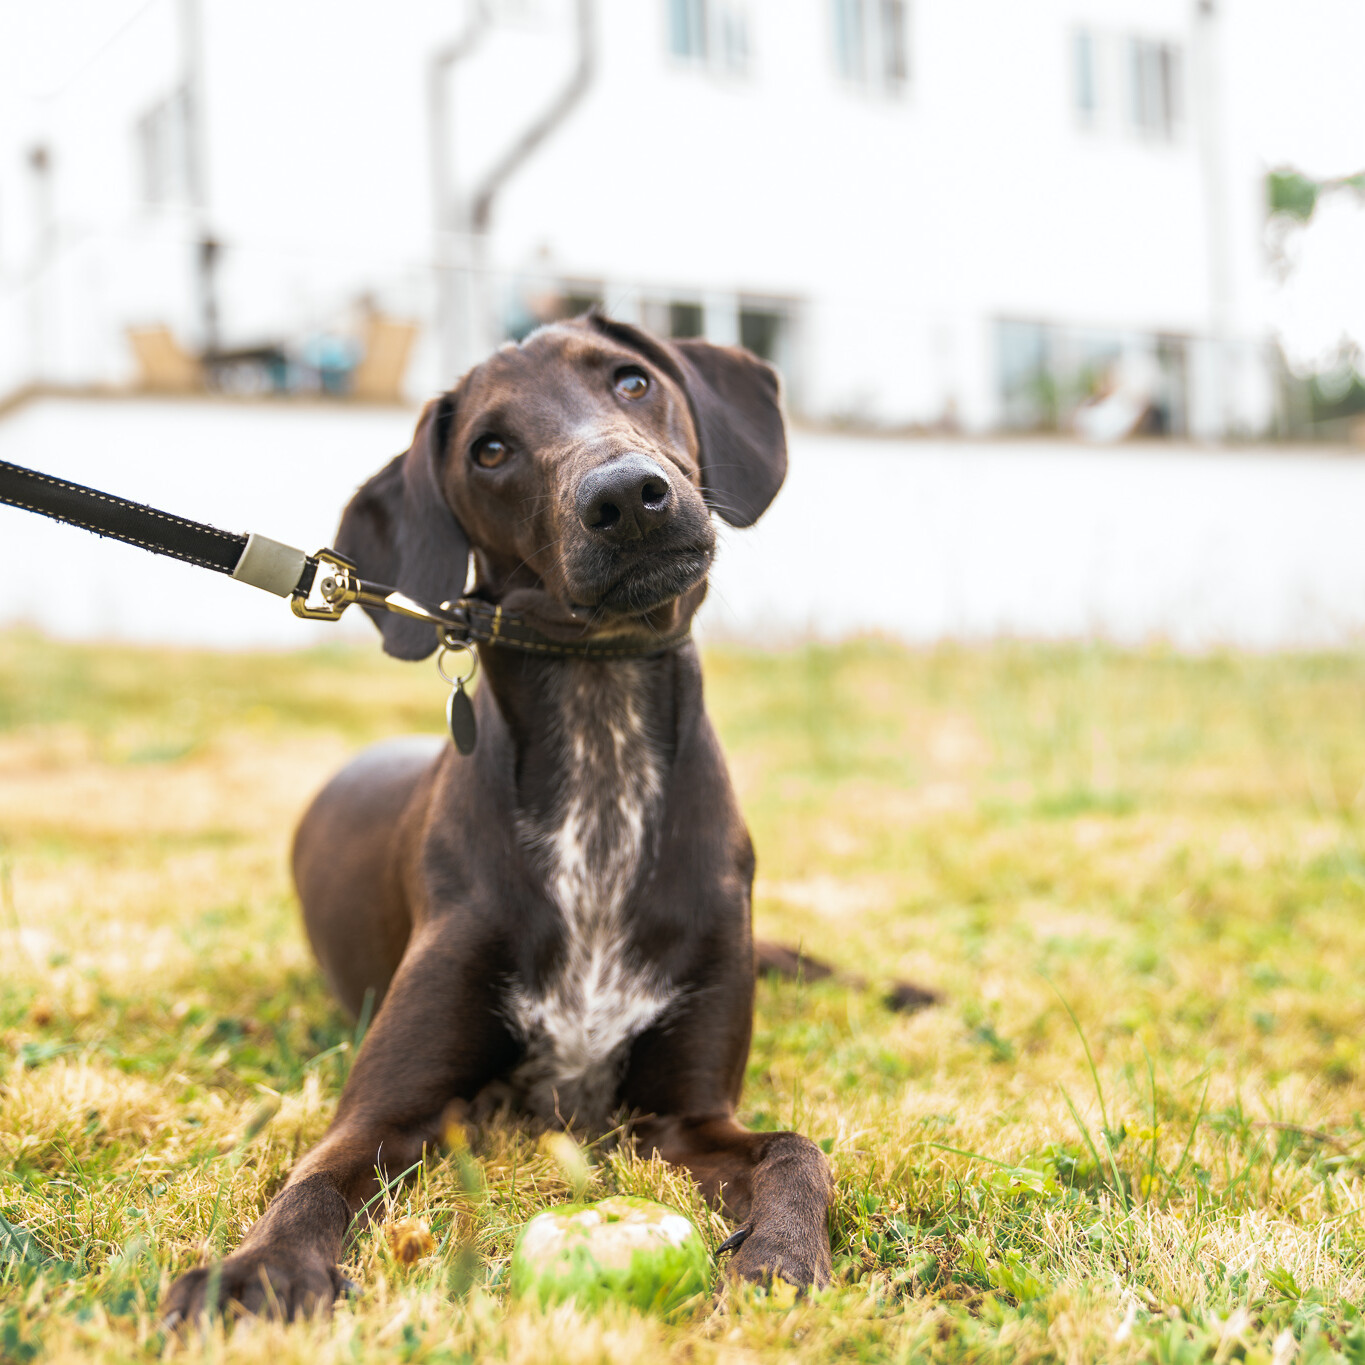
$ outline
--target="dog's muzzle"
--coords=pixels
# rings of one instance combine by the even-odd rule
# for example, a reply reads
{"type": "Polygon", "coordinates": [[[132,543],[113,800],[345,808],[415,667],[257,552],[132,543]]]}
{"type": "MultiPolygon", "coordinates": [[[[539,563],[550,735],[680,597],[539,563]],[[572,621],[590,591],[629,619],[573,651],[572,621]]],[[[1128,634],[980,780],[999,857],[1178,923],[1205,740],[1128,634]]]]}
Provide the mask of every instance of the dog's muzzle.
{"type": "Polygon", "coordinates": [[[584,473],[574,492],[573,511],[580,528],[564,565],[575,604],[632,615],[643,614],[683,595],[707,575],[714,552],[714,534],[708,513],[699,493],[686,483],[680,489],[659,462],[644,453],[628,451],[584,473]]]}

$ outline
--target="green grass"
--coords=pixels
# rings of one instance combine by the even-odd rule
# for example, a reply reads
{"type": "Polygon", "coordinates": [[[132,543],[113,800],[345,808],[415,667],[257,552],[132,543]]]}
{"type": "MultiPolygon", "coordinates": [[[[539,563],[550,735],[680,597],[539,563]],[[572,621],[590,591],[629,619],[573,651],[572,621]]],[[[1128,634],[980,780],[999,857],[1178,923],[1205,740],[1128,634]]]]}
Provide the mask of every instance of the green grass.
{"type": "MultiPolygon", "coordinates": [[[[797,1126],[829,1151],[839,1188],[831,1218],[837,1284],[810,1302],[725,1289],[680,1323],[510,1304],[502,1282],[515,1230],[535,1211],[570,1198],[584,1177],[554,1151],[511,1129],[430,1159],[413,1183],[393,1189],[379,1223],[415,1216],[430,1225],[437,1249],[410,1267],[395,1261],[381,1226],[360,1231],[347,1262],[363,1290],[325,1323],[220,1327],[186,1342],[164,1341],[154,1307],[169,1280],[204,1252],[231,1247],[327,1121],[358,1040],[319,982],[298,928],[284,861],[293,820],[315,786],[361,744],[394,732],[440,728],[444,693],[432,670],[349,649],[287,656],[75,648],[12,632],[0,645],[0,1360],[463,1361],[962,1360],[1365,1361],[1365,970],[1365,656],[1214,656],[1017,645],[908,651],[877,643],[775,654],[711,651],[707,692],[758,847],[757,927],[867,976],[873,988],[762,984],[742,1117],[756,1127],[797,1126]],[[882,1007],[879,987],[905,977],[944,992],[944,1004],[907,1018],[882,1007]]],[[[694,1208],[713,1247],[726,1232],[675,1171],[593,1148],[587,1196],[637,1192],[694,1208]]]]}

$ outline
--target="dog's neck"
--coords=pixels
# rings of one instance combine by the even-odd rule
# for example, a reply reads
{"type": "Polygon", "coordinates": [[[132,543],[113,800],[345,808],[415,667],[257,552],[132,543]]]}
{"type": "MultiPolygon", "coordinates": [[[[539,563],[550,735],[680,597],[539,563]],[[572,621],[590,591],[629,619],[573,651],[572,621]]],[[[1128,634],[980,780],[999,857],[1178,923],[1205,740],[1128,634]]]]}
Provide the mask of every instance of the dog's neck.
{"type": "Polygon", "coordinates": [[[540,658],[484,646],[480,648],[481,670],[509,742],[518,814],[541,824],[562,809],[565,792],[577,786],[587,766],[609,787],[645,766],[657,770],[662,781],[671,765],[675,748],[679,711],[695,693],[698,670],[695,647],[689,643],[656,657],[604,661],[540,658]]]}
{"type": "Polygon", "coordinates": [[[630,951],[632,893],[650,876],[660,818],[676,749],[678,710],[696,666],[695,650],[687,645],[688,657],[661,656],[604,662],[520,658],[515,664],[500,655],[489,661],[488,686],[511,736],[516,834],[543,880],[544,896],[559,921],[558,951],[545,967],[517,979],[508,995],[509,1015],[527,1051],[512,1080],[526,1109],[547,1120],[571,1118],[599,1131],[608,1125],[626,1045],[670,1007],[676,991],[654,966],[630,951]]]}

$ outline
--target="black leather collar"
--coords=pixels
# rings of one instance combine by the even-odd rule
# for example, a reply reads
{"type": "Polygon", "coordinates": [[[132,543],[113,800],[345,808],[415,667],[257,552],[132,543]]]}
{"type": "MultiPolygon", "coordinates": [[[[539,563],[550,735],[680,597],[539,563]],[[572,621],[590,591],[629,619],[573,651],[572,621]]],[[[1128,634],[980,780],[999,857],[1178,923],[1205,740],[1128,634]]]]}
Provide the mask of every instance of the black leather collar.
{"type": "Polygon", "coordinates": [[[490,645],[538,655],[586,659],[640,658],[658,656],[677,648],[690,638],[690,627],[672,636],[623,640],[604,639],[562,640],[551,637],[532,626],[521,617],[504,611],[501,605],[474,598],[463,598],[455,603],[441,603],[440,614],[450,619],[450,627],[441,628],[442,642],[449,646],[473,643],[490,645]]]}

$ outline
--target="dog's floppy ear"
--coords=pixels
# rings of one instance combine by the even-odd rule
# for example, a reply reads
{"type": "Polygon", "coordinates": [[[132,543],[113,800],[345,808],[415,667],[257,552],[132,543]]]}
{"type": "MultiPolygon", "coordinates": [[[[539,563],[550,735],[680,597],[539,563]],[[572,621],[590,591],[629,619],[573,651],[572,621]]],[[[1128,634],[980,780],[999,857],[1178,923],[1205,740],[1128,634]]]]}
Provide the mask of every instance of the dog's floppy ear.
{"type": "Polygon", "coordinates": [[[669,343],[669,349],[678,357],[699,440],[704,494],[715,511],[733,527],[751,526],[772,502],[784,480],[787,468],[787,452],[778,378],[772,367],[745,350],[687,338],[669,343]]]}
{"type": "Polygon", "coordinates": [[[662,341],[630,324],[619,322],[591,309],[586,318],[588,324],[638,351],[669,373],[685,390],[698,436],[704,495],[709,505],[728,523],[739,528],[752,525],[777,495],[787,472],[787,451],[777,372],[746,350],[693,339],[662,341]]]}
{"type": "MultiPolygon", "coordinates": [[[[357,565],[359,575],[433,605],[458,599],[464,591],[470,546],[466,535],[441,493],[439,463],[449,432],[454,400],[451,394],[428,403],[418,423],[410,450],[394,459],[360,488],[344,511],[335,542],[336,549],[357,565]]],[[[382,634],[384,651],[400,659],[417,660],[429,656],[437,646],[436,630],[430,623],[366,608],[382,634]]]]}

